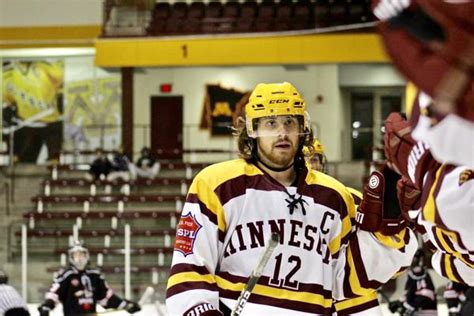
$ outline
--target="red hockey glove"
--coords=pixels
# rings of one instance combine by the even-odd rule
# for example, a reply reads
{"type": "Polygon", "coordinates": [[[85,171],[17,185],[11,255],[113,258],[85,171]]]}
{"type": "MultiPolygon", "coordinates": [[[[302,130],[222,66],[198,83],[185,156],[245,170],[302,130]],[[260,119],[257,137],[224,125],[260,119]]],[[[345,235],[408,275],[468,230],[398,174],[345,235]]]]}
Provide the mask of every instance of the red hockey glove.
{"type": "Polygon", "coordinates": [[[420,208],[421,191],[417,189],[411,181],[407,177],[402,177],[397,183],[397,195],[401,211],[408,217],[408,211],[412,210],[416,210],[420,208]]]}
{"type": "Polygon", "coordinates": [[[396,183],[401,177],[389,168],[383,167],[381,171],[374,171],[369,178],[368,183],[364,186],[363,197],[356,214],[356,222],[360,229],[372,232],[380,232],[385,235],[392,235],[401,231],[406,225],[406,221],[402,216],[397,200],[396,194],[396,183]]]}
{"type": "Polygon", "coordinates": [[[427,145],[422,142],[415,142],[411,136],[411,128],[407,120],[402,117],[400,113],[393,113],[389,115],[385,122],[384,149],[387,160],[387,165],[398,173],[409,178],[419,190],[422,186],[423,178],[426,172],[432,168],[440,166],[432,157],[427,145]]]}

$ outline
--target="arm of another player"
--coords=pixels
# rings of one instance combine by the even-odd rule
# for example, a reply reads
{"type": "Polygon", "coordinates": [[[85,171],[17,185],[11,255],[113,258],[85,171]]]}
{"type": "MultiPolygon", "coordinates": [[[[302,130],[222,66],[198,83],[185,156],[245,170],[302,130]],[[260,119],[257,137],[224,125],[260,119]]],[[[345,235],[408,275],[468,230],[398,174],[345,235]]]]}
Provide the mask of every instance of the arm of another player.
{"type": "Polygon", "coordinates": [[[101,273],[98,280],[97,288],[95,290],[94,295],[98,301],[100,305],[106,308],[122,309],[126,311],[131,314],[135,313],[141,310],[141,308],[138,303],[124,299],[123,299],[116,295],[113,291],[108,285],[101,273]]]}
{"type": "MultiPolygon", "coordinates": [[[[369,295],[376,289],[386,282],[398,272],[408,267],[417,248],[417,242],[414,233],[410,230],[402,227],[398,231],[402,238],[390,236],[393,245],[381,242],[375,235],[379,231],[380,227],[372,231],[360,229],[354,230],[351,225],[347,230],[346,225],[351,214],[355,214],[355,203],[349,192],[345,189],[338,190],[345,203],[344,208],[348,210],[334,229],[334,236],[329,244],[332,256],[335,261],[333,294],[336,299],[350,298],[359,295],[369,295]]],[[[382,223],[383,215],[377,215],[377,222],[382,223]]],[[[382,199],[377,203],[383,205],[382,199]]],[[[366,192],[364,199],[368,198],[366,192]]],[[[371,213],[368,217],[374,217],[371,213]]]]}

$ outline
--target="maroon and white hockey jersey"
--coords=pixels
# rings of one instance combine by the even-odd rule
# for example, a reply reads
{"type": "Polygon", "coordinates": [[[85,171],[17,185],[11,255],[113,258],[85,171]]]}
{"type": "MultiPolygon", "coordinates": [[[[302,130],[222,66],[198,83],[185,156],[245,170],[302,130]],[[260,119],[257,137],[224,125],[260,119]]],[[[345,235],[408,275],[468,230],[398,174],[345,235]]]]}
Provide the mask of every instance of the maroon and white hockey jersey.
{"type": "Polygon", "coordinates": [[[168,287],[166,304],[170,315],[199,315],[211,309],[220,309],[227,312],[233,309],[240,294],[265,247],[272,232],[278,233],[280,240],[244,308],[242,315],[326,315],[330,313],[334,299],[341,299],[355,295],[364,295],[386,282],[399,271],[409,266],[417,247],[417,241],[410,229],[403,230],[397,237],[380,235],[352,229],[351,220],[355,212],[354,200],[345,187],[335,179],[319,172],[302,169],[294,186],[285,187],[254,165],[241,159],[211,165],[200,172],[193,181],[177,229],[177,236],[168,287]]]}

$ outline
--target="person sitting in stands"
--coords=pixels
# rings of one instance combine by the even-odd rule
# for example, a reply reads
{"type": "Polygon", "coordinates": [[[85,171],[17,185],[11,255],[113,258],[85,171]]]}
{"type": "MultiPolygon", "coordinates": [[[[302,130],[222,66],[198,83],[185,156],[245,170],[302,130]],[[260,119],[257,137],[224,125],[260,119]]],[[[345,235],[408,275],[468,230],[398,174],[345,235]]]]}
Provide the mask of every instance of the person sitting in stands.
{"type": "Polygon", "coordinates": [[[127,155],[122,152],[124,151],[120,148],[121,149],[113,151],[113,157],[111,163],[111,170],[108,176],[107,175],[107,180],[114,181],[118,179],[122,179],[124,181],[130,181],[130,168],[131,162],[127,155]]]}
{"type": "Polygon", "coordinates": [[[87,175],[86,176],[87,179],[91,181],[96,180],[105,180],[109,174],[112,168],[111,162],[109,160],[101,148],[97,148],[95,154],[96,152],[96,157],[92,163],[91,163],[89,171],[87,175]]]}
{"type": "Polygon", "coordinates": [[[130,172],[133,179],[139,178],[143,178],[154,179],[160,171],[161,164],[153,157],[151,150],[147,147],[143,147],[141,150],[141,155],[135,164],[130,164],[130,172]]]}

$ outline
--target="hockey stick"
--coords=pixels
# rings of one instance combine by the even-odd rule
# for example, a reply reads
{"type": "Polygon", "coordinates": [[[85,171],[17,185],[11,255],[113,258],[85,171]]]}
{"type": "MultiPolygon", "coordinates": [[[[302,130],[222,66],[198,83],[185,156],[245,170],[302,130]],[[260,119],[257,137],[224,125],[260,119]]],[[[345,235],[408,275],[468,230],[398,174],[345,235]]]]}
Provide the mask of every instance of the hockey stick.
{"type": "Polygon", "coordinates": [[[152,297],[155,292],[154,288],[150,286],[148,286],[142,295],[139,301],[138,302],[139,305],[142,306],[149,301],[151,301],[152,297]]]}
{"type": "Polygon", "coordinates": [[[392,302],[391,301],[389,297],[384,292],[380,290],[378,290],[377,293],[381,295],[381,296],[388,304],[392,302]]]}
{"type": "Polygon", "coordinates": [[[255,268],[252,272],[246,285],[242,291],[230,316],[235,316],[240,315],[251,294],[253,289],[262,273],[273,251],[277,245],[279,241],[279,236],[277,233],[273,233],[269,242],[258,262],[255,268]]]}

